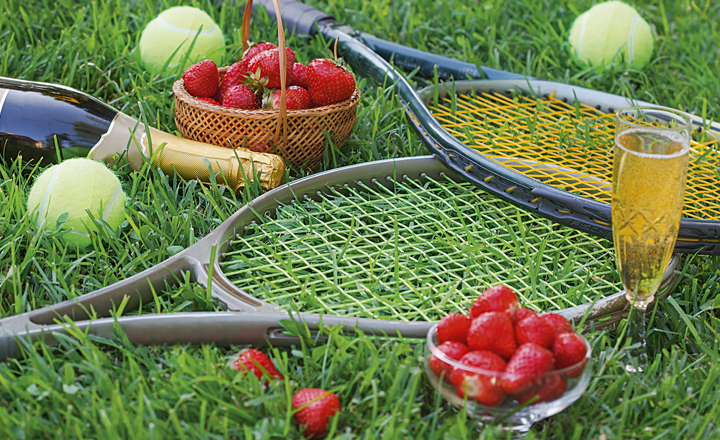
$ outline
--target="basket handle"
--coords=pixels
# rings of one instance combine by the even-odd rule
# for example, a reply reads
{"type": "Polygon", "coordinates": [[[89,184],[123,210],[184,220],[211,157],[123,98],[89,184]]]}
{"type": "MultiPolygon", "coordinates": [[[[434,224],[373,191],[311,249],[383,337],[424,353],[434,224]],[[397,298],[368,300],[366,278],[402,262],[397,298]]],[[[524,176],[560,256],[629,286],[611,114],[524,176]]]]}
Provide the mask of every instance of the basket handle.
{"type": "MultiPolygon", "coordinates": [[[[288,123],[286,103],[286,97],[287,77],[286,79],[287,63],[286,46],[284,28],[281,20],[277,20],[278,30],[278,47],[279,51],[281,90],[280,108],[273,142],[276,149],[282,132],[283,140],[283,145],[288,146],[288,123]]],[[[247,50],[249,43],[249,34],[253,0],[247,0],[244,11],[242,29],[242,49],[243,53],[247,50]]],[[[279,0],[273,0],[276,17],[281,17],[280,6],[279,0]]]]}

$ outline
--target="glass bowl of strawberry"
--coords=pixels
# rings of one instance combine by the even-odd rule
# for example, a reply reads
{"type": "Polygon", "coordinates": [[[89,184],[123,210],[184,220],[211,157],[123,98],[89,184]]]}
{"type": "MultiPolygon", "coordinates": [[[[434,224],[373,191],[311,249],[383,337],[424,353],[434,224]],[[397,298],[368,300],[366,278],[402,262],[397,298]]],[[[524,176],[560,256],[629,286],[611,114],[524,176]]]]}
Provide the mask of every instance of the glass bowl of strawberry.
{"type": "Polygon", "coordinates": [[[591,346],[583,336],[575,332],[571,324],[561,315],[551,313],[539,314],[519,306],[513,292],[504,285],[483,291],[467,315],[457,313],[449,314],[428,332],[424,360],[425,370],[430,383],[447,401],[477,419],[481,424],[492,423],[514,431],[526,432],[532,424],[562,411],[581,397],[588,385],[591,375],[591,346]],[[487,303],[490,297],[492,305],[475,306],[479,303],[487,303]],[[504,290],[499,296],[497,290],[504,290]],[[497,302],[498,297],[506,297],[497,302]]]}

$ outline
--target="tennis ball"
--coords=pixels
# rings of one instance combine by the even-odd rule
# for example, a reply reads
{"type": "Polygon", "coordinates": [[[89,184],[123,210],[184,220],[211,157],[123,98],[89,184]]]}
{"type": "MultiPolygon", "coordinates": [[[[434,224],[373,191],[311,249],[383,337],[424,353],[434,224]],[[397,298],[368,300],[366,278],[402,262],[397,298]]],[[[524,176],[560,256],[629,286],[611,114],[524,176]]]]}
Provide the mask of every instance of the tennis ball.
{"type": "Polygon", "coordinates": [[[139,43],[140,55],[145,68],[152,72],[158,73],[171,57],[168,68],[174,68],[179,65],[183,71],[192,64],[207,59],[211,60],[220,65],[225,52],[224,37],[222,31],[208,14],[197,8],[186,6],[180,6],[165,10],[147,25],[143,31],[139,43]]]}
{"type": "Polygon", "coordinates": [[[609,66],[615,63],[625,62],[634,67],[641,68],[647,64],[652,56],[654,41],[653,35],[649,25],[638,13],[634,8],[620,1],[609,1],[596,5],[578,17],[574,22],[570,31],[570,41],[573,52],[577,59],[594,67],[602,67],[609,66]]]}
{"type": "Polygon", "coordinates": [[[114,230],[125,220],[125,208],[126,196],[116,175],[100,162],[83,158],[73,158],[48,168],[35,181],[31,189],[28,200],[28,210],[38,212],[38,226],[54,228],[59,217],[66,213],[68,214],[64,227],[70,230],[61,237],[67,242],[73,243],[81,250],[91,243],[90,234],[98,230],[98,223],[105,222],[114,230]],[[89,210],[95,221],[87,214],[89,210]]]}

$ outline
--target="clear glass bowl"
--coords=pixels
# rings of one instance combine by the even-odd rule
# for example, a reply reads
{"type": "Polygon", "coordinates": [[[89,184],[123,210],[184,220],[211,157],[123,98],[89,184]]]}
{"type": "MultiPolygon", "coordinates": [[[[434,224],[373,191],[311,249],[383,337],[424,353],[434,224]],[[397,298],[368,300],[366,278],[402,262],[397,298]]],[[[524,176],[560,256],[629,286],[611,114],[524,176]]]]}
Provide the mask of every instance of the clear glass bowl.
{"type": "MultiPolygon", "coordinates": [[[[522,432],[527,432],[532,424],[562,411],[581,397],[588,385],[591,375],[591,347],[586,339],[580,335],[585,344],[587,351],[584,359],[576,364],[563,369],[551,371],[532,379],[530,388],[515,395],[505,393],[505,399],[498,406],[484,406],[471,397],[466,399],[458,395],[454,385],[450,383],[452,374],[443,374],[441,379],[431,370],[430,361],[432,355],[447,364],[453,369],[468,375],[476,375],[483,380],[484,384],[502,389],[502,381],[518,379],[507,373],[487,370],[464,365],[448,357],[438,349],[437,326],[433,326],[428,333],[424,358],[425,371],[430,383],[446,400],[476,419],[482,424],[493,424],[501,426],[505,429],[522,432]],[[545,384],[552,383],[556,385],[562,380],[568,385],[561,395],[551,397],[546,401],[539,401],[537,397],[527,397],[537,395],[537,390],[545,384]],[[524,399],[530,399],[524,404],[519,403],[517,399],[524,399]]],[[[555,391],[562,388],[556,386],[555,391]]]]}

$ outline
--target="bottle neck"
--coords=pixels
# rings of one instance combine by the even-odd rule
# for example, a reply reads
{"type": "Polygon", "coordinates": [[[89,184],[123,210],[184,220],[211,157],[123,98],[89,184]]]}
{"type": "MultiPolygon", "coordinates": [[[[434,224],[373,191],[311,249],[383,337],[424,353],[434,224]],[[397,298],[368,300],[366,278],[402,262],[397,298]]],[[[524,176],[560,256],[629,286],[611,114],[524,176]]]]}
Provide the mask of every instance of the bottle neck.
{"type": "Polygon", "coordinates": [[[120,161],[127,161],[133,169],[137,170],[141,168],[144,162],[143,158],[148,156],[147,148],[143,142],[146,132],[146,127],[133,118],[119,111],[112,121],[107,131],[92,148],[87,157],[97,160],[104,161],[111,164],[120,161]]]}

